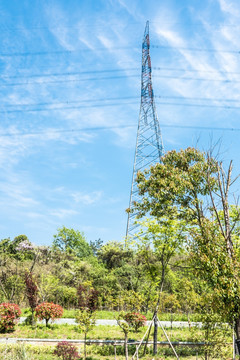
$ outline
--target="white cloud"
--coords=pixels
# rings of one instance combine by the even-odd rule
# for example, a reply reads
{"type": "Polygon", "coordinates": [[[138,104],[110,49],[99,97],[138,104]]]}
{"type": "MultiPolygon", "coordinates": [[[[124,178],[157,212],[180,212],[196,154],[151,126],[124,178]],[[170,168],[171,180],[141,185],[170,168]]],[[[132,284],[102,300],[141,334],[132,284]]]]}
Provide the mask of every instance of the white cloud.
{"type": "Polygon", "coordinates": [[[59,218],[60,219],[64,219],[71,216],[78,214],[78,211],[71,209],[57,209],[49,211],[49,215],[53,217],[59,218]]]}
{"type": "Polygon", "coordinates": [[[235,5],[232,1],[228,0],[218,0],[222,11],[232,16],[233,17],[239,17],[239,3],[236,7],[235,5]]]}
{"type": "Polygon", "coordinates": [[[99,202],[102,197],[102,191],[92,191],[94,192],[87,193],[79,192],[75,192],[71,194],[72,197],[76,204],[77,203],[81,203],[85,205],[91,205],[96,203],[99,202]]]}
{"type": "Polygon", "coordinates": [[[155,30],[158,36],[164,39],[166,42],[171,44],[171,46],[183,46],[185,45],[185,41],[182,39],[177,31],[174,31],[170,29],[164,29],[159,25],[155,27],[155,30]]]}

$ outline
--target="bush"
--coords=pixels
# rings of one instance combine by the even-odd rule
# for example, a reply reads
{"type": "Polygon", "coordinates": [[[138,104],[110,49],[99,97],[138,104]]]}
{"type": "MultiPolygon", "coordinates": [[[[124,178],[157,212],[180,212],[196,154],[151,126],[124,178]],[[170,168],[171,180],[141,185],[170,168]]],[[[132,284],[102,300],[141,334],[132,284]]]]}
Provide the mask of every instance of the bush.
{"type": "Polygon", "coordinates": [[[68,342],[67,341],[63,341],[58,343],[55,350],[54,351],[54,355],[56,355],[64,360],[72,360],[79,359],[79,355],[76,346],[72,345],[68,342]]]}
{"type": "Polygon", "coordinates": [[[136,331],[138,331],[140,327],[142,327],[146,324],[146,320],[147,320],[145,316],[139,313],[131,312],[124,314],[124,319],[128,324],[131,327],[136,331]]]}
{"type": "Polygon", "coordinates": [[[45,319],[46,323],[46,326],[48,326],[48,323],[50,319],[53,320],[57,318],[61,318],[63,314],[63,308],[59,305],[53,303],[45,302],[36,307],[35,312],[36,315],[38,319],[43,320],[45,319]]]}
{"type": "Polygon", "coordinates": [[[16,324],[21,314],[21,311],[18,305],[10,303],[1,303],[0,306],[0,331],[2,332],[6,332],[13,331],[16,324]]]}

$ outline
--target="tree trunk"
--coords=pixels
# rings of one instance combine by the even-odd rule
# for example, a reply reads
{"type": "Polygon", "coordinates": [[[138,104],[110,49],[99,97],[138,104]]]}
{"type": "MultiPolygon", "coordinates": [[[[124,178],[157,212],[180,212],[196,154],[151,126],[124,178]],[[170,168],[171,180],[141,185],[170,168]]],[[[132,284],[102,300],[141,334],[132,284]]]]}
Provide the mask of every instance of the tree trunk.
{"type": "MultiPolygon", "coordinates": [[[[240,353],[240,317],[234,320],[234,328],[236,336],[236,343],[239,355],[240,353]]],[[[240,360],[240,355],[239,358],[240,360]]]]}
{"type": "Polygon", "coordinates": [[[189,311],[187,313],[187,318],[188,322],[189,330],[191,329],[191,325],[193,325],[191,323],[189,311]]]}
{"type": "Polygon", "coordinates": [[[126,333],[125,336],[125,359],[128,360],[128,337],[126,333]]]}
{"type": "Polygon", "coordinates": [[[34,315],[34,311],[33,309],[31,316],[31,325],[32,327],[36,326],[36,321],[34,315]]]}
{"type": "Polygon", "coordinates": [[[86,343],[87,333],[85,333],[84,336],[84,359],[86,359],[86,343]]]}
{"type": "Polygon", "coordinates": [[[157,313],[156,313],[154,317],[154,327],[153,342],[153,354],[156,355],[157,353],[157,342],[158,332],[158,328],[157,313]]]}

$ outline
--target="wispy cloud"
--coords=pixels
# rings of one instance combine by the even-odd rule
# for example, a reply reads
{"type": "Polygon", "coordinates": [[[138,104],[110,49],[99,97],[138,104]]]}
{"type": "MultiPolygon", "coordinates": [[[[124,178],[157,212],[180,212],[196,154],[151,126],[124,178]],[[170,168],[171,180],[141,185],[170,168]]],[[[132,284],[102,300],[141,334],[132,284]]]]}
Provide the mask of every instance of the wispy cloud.
{"type": "Polygon", "coordinates": [[[234,3],[233,1],[219,0],[218,1],[222,11],[226,13],[232,17],[236,18],[237,16],[239,19],[239,9],[238,4],[234,3]]]}
{"type": "Polygon", "coordinates": [[[56,209],[51,211],[50,210],[49,215],[54,217],[57,218],[61,219],[65,219],[71,216],[78,214],[79,213],[75,210],[69,209],[56,209]]]}
{"type": "Polygon", "coordinates": [[[79,192],[78,191],[71,194],[72,199],[73,197],[74,202],[78,204],[80,203],[86,205],[91,205],[96,203],[99,202],[102,197],[103,193],[102,191],[94,191],[89,193],[79,192]]]}

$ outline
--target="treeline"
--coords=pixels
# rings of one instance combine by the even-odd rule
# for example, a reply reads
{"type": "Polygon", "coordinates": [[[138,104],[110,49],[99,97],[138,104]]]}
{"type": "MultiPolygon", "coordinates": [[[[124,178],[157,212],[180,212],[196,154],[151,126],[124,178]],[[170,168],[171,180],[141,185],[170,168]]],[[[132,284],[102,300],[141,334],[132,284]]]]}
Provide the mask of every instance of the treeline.
{"type": "Polygon", "coordinates": [[[58,229],[51,246],[34,246],[26,235],[19,235],[12,240],[9,238],[0,240],[0,302],[9,302],[18,304],[22,307],[28,307],[26,284],[26,273],[31,273],[38,290],[38,303],[47,302],[53,302],[69,309],[78,307],[79,296],[78,292],[81,287],[92,289],[98,292],[98,305],[99,309],[113,310],[138,311],[146,313],[155,309],[159,294],[159,287],[162,280],[162,274],[164,269],[164,282],[162,286],[160,306],[160,311],[169,312],[182,312],[190,314],[197,311],[206,295],[204,283],[196,278],[193,271],[188,262],[188,254],[183,247],[175,247],[175,251],[171,248],[171,256],[166,264],[161,261],[163,252],[153,246],[146,246],[141,242],[141,246],[137,243],[131,246],[112,241],[105,244],[100,240],[88,242],[82,232],[76,230],[63,227],[58,229]]]}

